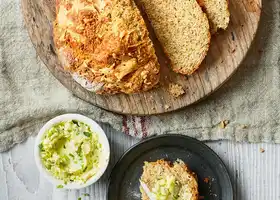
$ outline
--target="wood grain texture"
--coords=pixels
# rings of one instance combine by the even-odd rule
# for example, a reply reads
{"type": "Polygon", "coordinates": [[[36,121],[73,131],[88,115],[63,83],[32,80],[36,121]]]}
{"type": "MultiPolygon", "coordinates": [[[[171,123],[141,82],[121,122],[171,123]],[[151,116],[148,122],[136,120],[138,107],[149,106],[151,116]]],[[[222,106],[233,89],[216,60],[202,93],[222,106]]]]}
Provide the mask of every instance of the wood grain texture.
{"type": "MultiPolygon", "coordinates": [[[[107,125],[102,125],[109,139],[112,153],[109,168],[101,179],[97,183],[86,188],[79,190],[59,191],[48,182],[44,177],[40,175],[35,165],[33,154],[34,137],[30,137],[27,141],[14,147],[10,151],[0,154],[0,200],[78,200],[79,196],[83,200],[105,200],[106,188],[107,180],[112,168],[123,152],[139,140],[123,134],[117,133],[107,125]],[[83,197],[84,192],[90,194],[90,197],[83,197]]],[[[267,199],[276,200],[280,200],[280,170],[280,163],[279,159],[280,151],[280,145],[272,144],[257,144],[237,143],[225,141],[219,142],[207,142],[206,144],[209,146],[219,155],[226,165],[231,176],[234,188],[235,200],[263,200],[267,199]],[[265,152],[261,153],[259,148],[263,148],[265,152]]]]}
{"type": "Polygon", "coordinates": [[[231,22],[227,31],[222,31],[213,37],[208,55],[199,70],[190,76],[185,76],[177,74],[171,71],[167,65],[161,63],[161,79],[159,87],[148,92],[130,95],[121,94],[115,95],[97,95],[86,90],[73,80],[69,73],[65,72],[62,68],[54,50],[53,43],[51,26],[55,16],[54,0],[22,0],[22,8],[24,17],[29,34],[39,56],[53,74],[60,82],[77,96],[82,99],[102,108],[119,113],[141,115],[157,114],[176,110],[194,103],[210,94],[218,88],[233,74],[240,64],[248,51],[256,33],[260,19],[261,13],[261,0],[252,0],[248,1],[240,0],[230,1],[231,22]],[[186,94],[181,97],[176,99],[171,96],[167,89],[170,82],[179,84],[183,86],[186,94]]]}

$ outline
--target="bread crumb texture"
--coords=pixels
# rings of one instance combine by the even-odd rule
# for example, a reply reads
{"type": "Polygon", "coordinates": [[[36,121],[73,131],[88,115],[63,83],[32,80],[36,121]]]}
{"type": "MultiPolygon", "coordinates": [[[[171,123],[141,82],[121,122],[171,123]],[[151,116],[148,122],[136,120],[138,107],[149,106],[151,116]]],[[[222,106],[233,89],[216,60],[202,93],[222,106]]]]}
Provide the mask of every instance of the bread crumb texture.
{"type": "Polygon", "coordinates": [[[182,86],[178,84],[172,83],[170,83],[168,89],[169,93],[174,97],[177,98],[182,95],[186,93],[185,92],[182,86]]]}
{"type": "Polygon", "coordinates": [[[145,10],[157,36],[163,47],[165,52],[170,59],[172,68],[175,72],[190,75],[198,68],[205,57],[209,48],[210,38],[211,37],[210,32],[209,23],[205,13],[202,10],[196,0],[140,0],[145,10]]]}
{"type": "Polygon", "coordinates": [[[225,30],[228,26],[230,19],[230,14],[228,4],[228,0],[198,0],[198,2],[205,12],[206,13],[210,23],[211,30],[211,34],[212,34],[216,33],[219,29],[223,29],[225,30]]]}
{"type": "MultiPolygon", "coordinates": [[[[191,171],[183,161],[179,160],[173,163],[163,160],[159,160],[155,162],[145,162],[143,169],[143,173],[140,180],[145,183],[150,190],[153,188],[158,181],[165,177],[175,177],[175,181],[178,186],[177,196],[177,200],[199,200],[197,178],[195,174],[191,171]]],[[[140,186],[140,190],[142,195],[142,200],[149,200],[148,197],[140,186]]]]}

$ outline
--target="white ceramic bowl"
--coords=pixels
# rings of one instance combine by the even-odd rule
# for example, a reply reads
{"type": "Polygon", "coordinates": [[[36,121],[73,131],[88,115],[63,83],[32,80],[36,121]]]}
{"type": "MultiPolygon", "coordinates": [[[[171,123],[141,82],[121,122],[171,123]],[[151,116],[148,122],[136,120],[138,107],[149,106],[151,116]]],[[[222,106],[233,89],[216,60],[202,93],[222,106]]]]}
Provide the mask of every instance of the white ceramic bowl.
{"type": "Polygon", "coordinates": [[[34,151],[35,161],[38,168],[40,172],[41,173],[52,183],[56,186],[59,185],[63,185],[63,189],[80,189],[88,186],[94,183],[102,176],[106,169],[108,165],[110,156],[110,149],[108,140],[106,135],[102,129],[96,122],[89,118],[79,114],[65,114],[56,117],[47,122],[41,129],[38,134],[35,142],[34,151]],[[85,123],[85,124],[89,125],[93,132],[95,132],[99,137],[99,141],[102,145],[101,155],[99,160],[100,166],[99,164],[100,167],[97,173],[90,179],[85,183],[81,184],[73,182],[73,183],[64,184],[62,180],[59,180],[52,176],[52,174],[47,171],[42,163],[40,156],[40,151],[38,147],[38,146],[41,142],[43,136],[47,130],[48,130],[54,125],[62,121],[66,121],[69,120],[77,120],[85,123]]]}

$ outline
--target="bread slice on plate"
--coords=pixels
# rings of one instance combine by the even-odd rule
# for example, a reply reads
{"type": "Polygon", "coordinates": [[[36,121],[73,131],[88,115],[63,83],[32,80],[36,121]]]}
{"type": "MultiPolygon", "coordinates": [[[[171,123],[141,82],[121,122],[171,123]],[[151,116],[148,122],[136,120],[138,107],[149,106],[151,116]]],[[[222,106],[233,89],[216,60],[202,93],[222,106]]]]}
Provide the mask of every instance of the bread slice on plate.
{"type": "MultiPolygon", "coordinates": [[[[179,160],[171,164],[170,162],[163,160],[159,160],[155,162],[145,162],[143,169],[143,173],[140,180],[146,185],[153,195],[155,195],[157,199],[170,200],[168,199],[187,200],[198,200],[199,197],[198,192],[198,185],[196,175],[187,167],[183,161],[179,160]]],[[[150,200],[142,187],[140,185],[140,189],[142,196],[142,200],[150,200]]]]}
{"type": "Polygon", "coordinates": [[[196,0],[139,0],[144,9],[154,29],[156,35],[171,62],[172,68],[175,72],[190,75],[198,68],[205,57],[209,48],[210,39],[211,35],[209,30],[209,23],[206,15],[202,10],[196,0]]]}
{"type": "Polygon", "coordinates": [[[225,30],[228,26],[230,19],[230,14],[228,6],[228,0],[197,0],[200,5],[206,13],[210,23],[211,34],[215,34],[219,29],[223,29],[225,30]]]}

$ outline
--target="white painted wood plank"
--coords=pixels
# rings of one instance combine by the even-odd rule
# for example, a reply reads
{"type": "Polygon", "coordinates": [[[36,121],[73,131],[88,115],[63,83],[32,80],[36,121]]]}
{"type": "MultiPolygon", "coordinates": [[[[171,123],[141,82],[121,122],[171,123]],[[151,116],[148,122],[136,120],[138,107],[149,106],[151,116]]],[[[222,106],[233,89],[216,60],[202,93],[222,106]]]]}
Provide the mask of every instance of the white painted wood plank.
{"type": "Polygon", "coordinates": [[[280,183],[280,164],[279,160],[280,154],[280,145],[270,144],[257,144],[237,143],[229,142],[223,141],[225,142],[216,142],[206,143],[215,151],[216,151],[225,163],[231,175],[234,186],[236,196],[236,200],[254,200],[275,199],[280,199],[280,193],[279,189],[280,183]],[[266,149],[264,153],[260,153],[260,148],[266,149]]]}
{"type": "MultiPolygon", "coordinates": [[[[15,147],[10,151],[0,154],[0,200],[76,200],[80,197],[84,200],[94,199],[95,200],[105,200],[106,185],[111,169],[123,152],[138,141],[137,139],[117,133],[107,126],[103,126],[107,134],[110,141],[112,155],[109,167],[102,179],[95,184],[82,190],[60,191],[54,187],[43,177],[38,172],[33,159],[33,151],[34,137],[29,138],[27,141],[15,147]],[[83,196],[84,192],[90,194],[90,198],[83,196]]],[[[231,175],[237,200],[259,200],[270,199],[275,200],[280,199],[280,163],[279,159],[280,155],[280,145],[270,144],[257,144],[235,143],[226,141],[220,142],[206,142],[221,158],[225,163],[231,175]],[[265,152],[260,154],[260,148],[264,148],[265,152]]]]}

